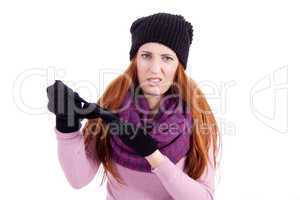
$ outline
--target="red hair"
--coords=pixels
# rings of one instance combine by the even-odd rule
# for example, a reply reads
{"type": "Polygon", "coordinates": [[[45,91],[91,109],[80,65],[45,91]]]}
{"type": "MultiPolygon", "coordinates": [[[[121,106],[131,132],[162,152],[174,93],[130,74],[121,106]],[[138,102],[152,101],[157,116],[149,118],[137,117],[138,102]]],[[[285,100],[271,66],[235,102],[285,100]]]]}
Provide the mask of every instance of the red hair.
{"type": "MultiPolygon", "coordinates": [[[[185,162],[185,170],[191,178],[196,179],[200,177],[204,172],[208,165],[208,162],[213,161],[212,165],[216,168],[216,160],[219,149],[219,137],[217,123],[209,105],[204,95],[195,82],[186,76],[185,71],[181,63],[180,62],[175,75],[174,82],[178,87],[178,89],[183,100],[187,103],[187,107],[191,110],[193,121],[193,125],[191,139],[191,146],[185,162]],[[209,154],[210,147],[213,151],[213,159],[210,159],[209,154]]],[[[108,172],[121,183],[122,181],[112,162],[111,155],[111,148],[109,139],[108,128],[101,118],[88,120],[83,129],[84,142],[87,155],[94,159],[104,166],[104,173],[102,183],[108,172]]],[[[128,90],[138,81],[137,76],[137,71],[136,58],[134,57],[126,71],[111,82],[97,102],[97,104],[105,108],[111,109],[113,111],[119,108],[128,90]]]]}

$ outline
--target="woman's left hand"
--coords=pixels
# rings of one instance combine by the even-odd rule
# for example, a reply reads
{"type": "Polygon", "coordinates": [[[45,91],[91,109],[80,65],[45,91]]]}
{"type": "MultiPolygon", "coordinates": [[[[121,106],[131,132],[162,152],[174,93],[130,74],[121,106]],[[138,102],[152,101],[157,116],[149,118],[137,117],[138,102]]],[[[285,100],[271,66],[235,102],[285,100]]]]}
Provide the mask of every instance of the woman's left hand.
{"type": "Polygon", "coordinates": [[[124,122],[120,121],[115,121],[111,123],[109,123],[110,129],[110,134],[117,135],[118,135],[123,142],[130,147],[136,151],[136,153],[143,157],[144,157],[148,156],[152,154],[158,149],[157,145],[157,141],[148,134],[146,129],[142,127],[135,127],[132,123],[124,122]]]}
{"type": "Polygon", "coordinates": [[[164,161],[165,157],[159,150],[156,150],[155,152],[150,155],[145,157],[146,161],[147,160],[151,166],[151,168],[155,169],[157,167],[164,161]]]}

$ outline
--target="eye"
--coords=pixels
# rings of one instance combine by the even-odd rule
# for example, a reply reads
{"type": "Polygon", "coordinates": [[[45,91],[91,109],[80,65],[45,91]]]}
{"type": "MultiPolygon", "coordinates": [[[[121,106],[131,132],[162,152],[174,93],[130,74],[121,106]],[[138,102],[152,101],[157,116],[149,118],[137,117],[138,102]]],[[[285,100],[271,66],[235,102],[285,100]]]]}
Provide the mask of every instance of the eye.
{"type": "Polygon", "coordinates": [[[151,56],[148,54],[142,54],[141,56],[144,58],[149,58],[151,56]]]}
{"type": "Polygon", "coordinates": [[[168,60],[166,61],[173,60],[173,58],[171,57],[165,56],[167,57],[164,57],[162,58],[168,60]]]}

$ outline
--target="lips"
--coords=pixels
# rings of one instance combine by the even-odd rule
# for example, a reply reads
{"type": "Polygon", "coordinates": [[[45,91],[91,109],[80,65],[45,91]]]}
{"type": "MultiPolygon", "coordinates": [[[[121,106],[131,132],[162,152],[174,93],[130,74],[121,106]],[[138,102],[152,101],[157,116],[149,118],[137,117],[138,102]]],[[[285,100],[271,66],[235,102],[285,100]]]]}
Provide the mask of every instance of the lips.
{"type": "Polygon", "coordinates": [[[147,80],[149,84],[154,86],[159,84],[160,83],[162,79],[160,78],[148,78],[147,80]]]}

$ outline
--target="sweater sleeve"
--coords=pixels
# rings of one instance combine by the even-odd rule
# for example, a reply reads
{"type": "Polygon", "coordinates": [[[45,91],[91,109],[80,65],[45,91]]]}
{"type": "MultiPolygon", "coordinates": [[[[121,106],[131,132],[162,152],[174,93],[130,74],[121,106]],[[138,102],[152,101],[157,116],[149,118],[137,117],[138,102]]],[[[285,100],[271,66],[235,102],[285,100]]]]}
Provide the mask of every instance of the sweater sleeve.
{"type": "Polygon", "coordinates": [[[200,200],[214,200],[214,178],[215,172],[211,162],[213,154],[211,150],[209,153],[210,161],[207,169],[202,176],[195,180],[190,177],[180,169],[173,163],[171,162],[169,158],[165,156],[165,160],[158,166],[151,171],[157,175],[159,179],[165,188],[172,197],[175,200],[197,199],[200,200]]]}
{"type": "Polygon", "coordinates": [[[90,183],[93,178],[96,174],[100,165],[95,161],[86,156],[85,151],[83,137],[81,130],[69,133],[63,133],[54,128],[56,134],[57,144],[57,150],[59,162],[67,180],[73,188],[78,189],[83,187],[90,183]]]}

